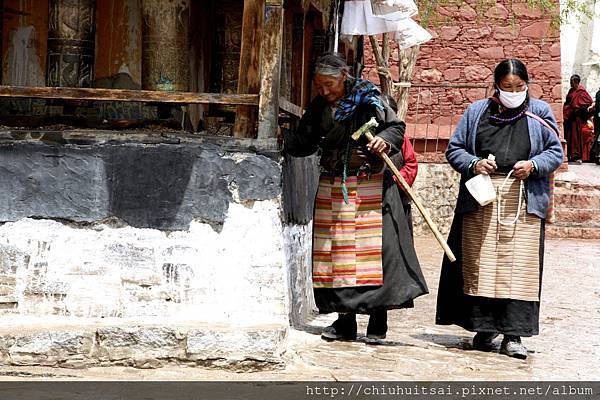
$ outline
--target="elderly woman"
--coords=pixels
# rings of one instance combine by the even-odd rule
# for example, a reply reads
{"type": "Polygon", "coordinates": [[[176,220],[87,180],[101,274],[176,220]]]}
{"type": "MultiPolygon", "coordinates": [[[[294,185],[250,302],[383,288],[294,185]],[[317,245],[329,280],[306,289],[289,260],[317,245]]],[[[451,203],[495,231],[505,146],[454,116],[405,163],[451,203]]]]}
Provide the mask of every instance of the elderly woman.
{"type": "Polygon", "coordinates": [[[511,59],[500,62],[494,70],[495,93],[491,98],[478,101],[468,107],[457,127],[446,151],[446,156],[451,166],[461,174],[460,189],[448,243],[458,259],[452,264],[446,257],[443,263],[438,295],[436,323],[444,325],[455,324],[474,332],[473,347],[478,350],[489,351],[493,349],[493,341],[501,332],[504,336],[501,344],[500,353],[525,360],[528,352],[521,342],[521,337],[538,335],[539,307],[544,247],[544,226],[549,200],[549,175],[561,165],[563,157],[555,119],[548,104],[529,96],[527,88],[528,74],[525,65],[519,60],[511,59]],[[478,174],[489,175],[498,195],[497,201],[481,207],[466,188],[465,182],[478,174]],[[495,155],[495,161],[488,159],[488,155],[495,155]]]}
{"type": "Polygon", "coordinates": [[[356,313],[370,314],[366,338],[375,342],[386,337],[387,329],[387,309],[413,307],[413,299],[428,292],[414,248],[398,187],[376,153],[387,152],[392,156],[402,148],[405,125],[382,99],[377,88],[368,81],[350,77],[347,63],[337,55],[327,54],[316,61],[314,84],[318,94],[308,107],[299,124],[297,132],[286,132],[284,151],[295,157],[308,156],[320,150],[321,177],[315,202],[312,271],[315,300],[320,313],[339,313],[338,319],[323,331],[322,338],[326,340],[355,340],[357,336],[356,313]],[[369,144],[364,137],[356,142],[350,135],[374,116],[379,124],[373,139],[369,144]]]}

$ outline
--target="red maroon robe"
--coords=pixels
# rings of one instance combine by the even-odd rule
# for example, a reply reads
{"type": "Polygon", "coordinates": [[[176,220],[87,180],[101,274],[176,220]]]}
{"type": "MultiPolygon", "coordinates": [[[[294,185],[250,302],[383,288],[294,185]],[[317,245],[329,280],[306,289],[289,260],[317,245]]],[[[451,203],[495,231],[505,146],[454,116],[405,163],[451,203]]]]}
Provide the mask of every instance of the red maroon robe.
{"type": "Polygon", "coordinates": [[[587,133],[584,128],[588,118],[587,108],[593,103],[592,97],[588,94],[583,85],[579,84],[576,89],[571,88],[568,93],[566,99],[563,109],[563,115],[565,122],[565,137],[567,141],[567,155],[569,160],[581,159],[583,161],[589,161],[591,142],[590,138],[584,137],[587,133]]]}

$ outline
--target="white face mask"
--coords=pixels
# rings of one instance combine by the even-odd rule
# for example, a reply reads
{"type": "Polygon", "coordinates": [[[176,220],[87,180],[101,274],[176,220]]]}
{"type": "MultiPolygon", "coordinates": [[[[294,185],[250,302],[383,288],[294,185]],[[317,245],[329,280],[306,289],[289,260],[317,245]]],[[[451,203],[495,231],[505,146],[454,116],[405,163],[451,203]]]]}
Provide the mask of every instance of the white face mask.
{"type": "Polygon", "coordinates": [[[518,92],[507,92],[499,89],[499,99],[502,104],[507,108],[511,109],[516,108],[523,104],[526,98],[528,89],[527,86],[524,91],[518,92]]]}

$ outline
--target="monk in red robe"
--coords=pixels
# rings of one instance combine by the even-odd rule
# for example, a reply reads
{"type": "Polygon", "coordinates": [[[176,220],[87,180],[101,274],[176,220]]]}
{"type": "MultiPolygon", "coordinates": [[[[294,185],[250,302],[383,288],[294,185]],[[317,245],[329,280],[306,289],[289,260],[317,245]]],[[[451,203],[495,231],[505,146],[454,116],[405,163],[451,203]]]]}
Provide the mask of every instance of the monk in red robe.
{"type": "Polygon", "coordinates": [[[570,79],[570,83],[571,87],[567,95],[563,110],[565,137],[567,141],[567,154],[569,161],[589,161],[589,157],[592,139],[585,137],[588,133],[584,128],[587,122],[589,116],[588,109],[593,102],[591,97],[580,82],[581,78],[577,75],[573,75],[570,79]]]}

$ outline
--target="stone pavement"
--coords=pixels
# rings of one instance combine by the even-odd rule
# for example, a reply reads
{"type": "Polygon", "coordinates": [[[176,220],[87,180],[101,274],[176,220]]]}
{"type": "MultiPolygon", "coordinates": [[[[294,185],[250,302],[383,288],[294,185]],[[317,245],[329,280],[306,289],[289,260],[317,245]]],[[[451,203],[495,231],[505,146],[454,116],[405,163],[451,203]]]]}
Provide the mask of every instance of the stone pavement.
{"type": "MultiPolygon", "coordinates": [[[[542,335],[523,339],[531,354],[525,362],[494,353],[486,353],[470,350],[471,334],[457,327],[437,326],[433,324],[441,251],[434,239],[420,236],[416,241],[417,250],[430,288],[430,294],[416,300],[414,309],[390,312],[390,330],[384,344],[379,346],[367,345],[360,339],[356,342],[323,342],[319,336],[320,329],[335,319],[333,315],[318,316],[300,329],[292,329],[290,333],[285,368],[267,371],[237,373],[223,370],[183,366],[171,366],[155,369],[140,369],[121,367],[78,369],[62,369],[43,367],[0,367],[0,379],[120,380],[376,380],[600,380],[598,365],[600,356],[600,292],[597,283],[600,279],[600,240],[547,240],[540,324],[542,335]]],[[[359,333],[365,334],[366,319],[359,316],[359,333]]]]}

